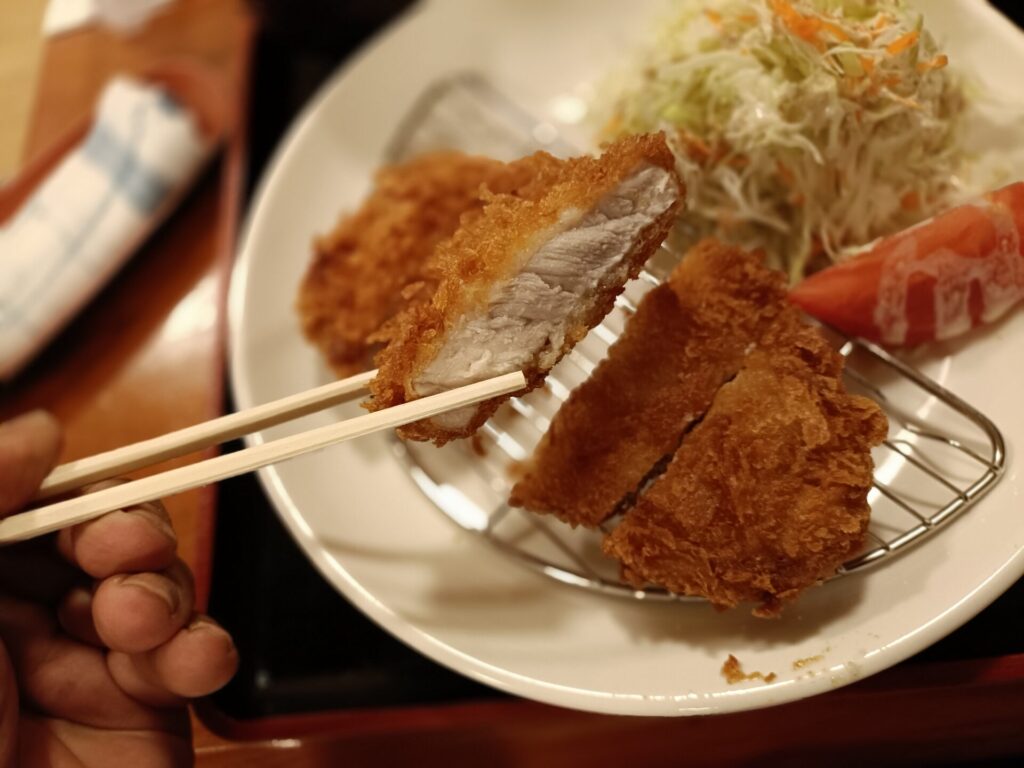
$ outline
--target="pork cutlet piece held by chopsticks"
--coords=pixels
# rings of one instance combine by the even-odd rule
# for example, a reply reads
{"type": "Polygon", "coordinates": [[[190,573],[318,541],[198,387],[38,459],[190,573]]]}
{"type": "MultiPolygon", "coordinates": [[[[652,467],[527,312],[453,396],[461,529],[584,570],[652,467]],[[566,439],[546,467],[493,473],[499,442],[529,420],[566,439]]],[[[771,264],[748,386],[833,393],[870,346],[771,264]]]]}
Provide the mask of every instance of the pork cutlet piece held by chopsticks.
{"type": "Polygon", "coordinates": [[[605,359],[585,382],[575,389],[558,412],[511,493],[510,504],[553,515],[572,525],[596,526],[630,500],[657,465],[672,456],[686,431],[706,412],[720,386],[737,374],[746,356],[785,307],[785,277],[763,266],[761,257],[709,239],[692,248],[666,282],[648,293],[605,359]]]}
{"type": "MultiPolygon", "coordinates": [[[[479,215],[464,223],[449,240],[439,245],[435,257],[440,281],[431,301],[412,307],[397,321],[391,342],[377,358],[379,374],[372,384],[371,410],[386,408],[427,395],[516,370],[523,370],[532,389],[540,384],[549,370],[610,311],[615,298],[666,238],[685,193],[671,153],[661,133],[625,138],[607,147],[599,158],[583,157],[563,161],[540,182],[533,182],[532,196],[490,195],[479,215]]],[[[400,430],[402,437],[442,443],[473,434],[506,398],[499,398],[416,423],[400,430]]]]}
{"type": "Polygon", "coordinates": [[[831,575],[862,546],[871,512],[866,498],[874,475],[870,449],[886,438],[887,421],[875,402],[846,392],[841,381],[843,361],[817,329],[806,325],[793,312],[776,323],[733,381],[722,386],[705,418],[687,435],[663,475],[658,477],[604,542],[605,552],[622,562],[624,579],[636,586],[655,584],[679,594],[704,596],[719,608],[750,602],[758,604],[755,615],[776,616],[784,602],[831,575]]]}
{"type": "Polygon", "coordinates": [[[556,162],[546,156],[510,164],[448,150],[424,155],[402,164],[384,167],[377,173],[373,189],[357,211],[342,217],[332,232],[314,240],[313,257],[299,289],[297,308],[306,337],[316,345],[339,378],[370,368],[372,357],[388,334],[380,329],[411,301],[429,300],[437,279],[429,265],[436,246],[455,231],[464,217],[475,215],[483,206],[482,190],[514,194],[529,192],[530,184],[556,162]]]}

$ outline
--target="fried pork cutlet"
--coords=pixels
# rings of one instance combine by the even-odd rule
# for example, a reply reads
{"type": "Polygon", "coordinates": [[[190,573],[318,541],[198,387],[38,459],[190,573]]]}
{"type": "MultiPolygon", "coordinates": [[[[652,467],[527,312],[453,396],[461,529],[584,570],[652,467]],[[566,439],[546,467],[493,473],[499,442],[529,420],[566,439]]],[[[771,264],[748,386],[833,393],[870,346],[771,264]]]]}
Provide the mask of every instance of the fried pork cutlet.
{"type": "Polygon", "coordinates": [[[762,265],[760,257],[709,239],[692,248],[666,282],[646,295],[620,337],[593,374],[575,390],[559,410],[512,491],[509,503],[537,512],[550,513],[573,525],[596,526],[632,497],[652,470],[675,451],[686,430],[706,412],[720,386],[736,375],[746,355],[777,316],[785,310],[785,276],[762,265]]]}
{"type": "Polygon", "coordinates": [[[779,320],[733,381],[723,386],[703,420],[687,435],[664,474],[657,478],[604,543],[604,551],[622,562],[624,578],[633,585],[657,584],[679,594],[702,595],[721,608],[748,601],[759,603],[756,615],[773,616],[802,590],[834,574],[838,566],[861,547],[871,513],[866,498],[872,479],[871,447],[885,439],[888,423],[874,402],[846,393],[840,379],[843,361],[817,330],[804,324],[794,313],[779,320]]]}
{"type": "MultiPolygon", "coordinates": [[[[683,196],[683,187],[662,134],[629,137],[609,146],[600,158],[582,157],[563,162],[540,183],[534,183],[531,196],[492,195],[479,215],[462,225],[452,238],[438,246],[435,262],[441,277],[431,302],[411,307],[398,321],[392,341],[376,359],[380,372],[371,386],[374,410],[517,370],[524,370],[530,389],[540,384],[549,369],[607,313],[628,279],[635,276],[667,235],[683,196]]],[[[494,399],[416,423],[399,430],[403,437],[442,443],[474,433],[506,397],[494,399]]]]}
{"type": "Polygon", "coordinates": [[[448,151],[425,155],[406,163],[381,169],[376,176],[374,188],[358,211],[341,219],[334,231],[314,241],[313,258],[300,288],[297,304],[305,336],[317,345],[337,375],[346,376],[368,368],[374,352],[380,348],[379,329],[412,298],[429,299],[433,284],[428,262],[437,244],[456,230],[462,217],[482,208],[481,187],[497,192],[515,192],[545,168],[534,163],[505,164],[495,160],[448,151]]]}

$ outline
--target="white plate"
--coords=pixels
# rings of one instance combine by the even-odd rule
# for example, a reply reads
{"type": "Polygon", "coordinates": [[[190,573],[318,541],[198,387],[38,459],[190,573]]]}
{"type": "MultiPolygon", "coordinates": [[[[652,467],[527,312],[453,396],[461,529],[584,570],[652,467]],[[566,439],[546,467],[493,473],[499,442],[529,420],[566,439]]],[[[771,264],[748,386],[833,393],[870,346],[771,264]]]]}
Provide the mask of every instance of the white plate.
{"type": "MultiPolygon", "coordinates": [[[[903,660],[970,619],[1024,573],[1024,518],[1015,448],[1024,431],[1019,385],[1024,364],[1017,350],[1024,327],[1024,312],[958,345],[931,349],[916,361],[926,372],[984,411],[1003,431],[1009,447],[1008,473],[980,505],[923,546],[872,572],[841,579],[808,593],[778,621],[753,620],[744,610],[720,614],[701,604],[646,604],[601,597],[544,579],[457,527],[424,498],[392,456],[386,437],[376,436],[266,469],[259,475],[287,528],[324,576],[373,620],[420,652],[479,681],[530,698],[583,710],[636,715],[673,715],[733,711],[782,703],[847,684],[903,660]],[[745,668],[778,675],[773,682],[726,683],[719,670],[730,652],[745,668]]],[[[330,380],[318,356],[301,338],[292,305],[314,234],[330,228],[340,210],[357,204],[397,122],[428,84],[457,70],[478,70],[516,101],[584,144],[585,133],[565,123],[567,100],[608,68],[645,29],[658,4],[578,1],[462,2],[449,0],[421,4],[340,70],[295,122],[261,182],[248,222],[231,289],[230,322],[232,384],[238,407],[245,408],[330,380]]],[[[924,1],[929,25],[946,43],[952,61],[976,75],[991,89],[1024,104],[1024,41],[1018,31],[983,2],[924,1]]],[[[310,416],[298,425],[264,431],[254,438],[258,442],[356,412],[354,407],[310,416]]]]}

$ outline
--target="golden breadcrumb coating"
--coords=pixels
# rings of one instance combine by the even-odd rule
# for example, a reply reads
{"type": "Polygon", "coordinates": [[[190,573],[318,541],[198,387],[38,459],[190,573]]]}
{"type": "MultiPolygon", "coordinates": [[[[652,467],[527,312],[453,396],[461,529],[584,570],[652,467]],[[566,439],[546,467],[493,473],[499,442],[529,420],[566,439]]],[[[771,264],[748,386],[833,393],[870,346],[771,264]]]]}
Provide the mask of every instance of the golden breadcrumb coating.
{"type": "MultiPolygon", "coordinates": [[[[675,170],[674,160],[662,134],[629,137],[609,146],[600,158],[582,157],[558,162],[541,152],[533,157],[548,170],[527,195],[489,194],[482,214],[464,223],[451,238],[438,246],[435,263],[440,279],[432,300],[409,308],[397,319],[392,341],[376,358],[380,372],[371,385],[373,399],[367,406],[375,411],[417,398],[413,382],[440,350],[449,332],[465,318],[487,306],[495,288],[516,275],[539,245],[538,238],[555,228],[563,214],[571,210],[588,211],[625,179],[644,166],[658,166],[669,172],[678,188],[677,201],[640,234],[627,257],[627,277],[581,298],[579,319],[567,331],[558,358],[570,349],[608,313],[627,279],[636,276],[643,264],[661,244],[672,225],[683,196],[683,185],[675,170]]],[[[402,428],[399,434],[408,439],[431,440],[440,445],[449,440],[472,435],[508,396],[480,403],[465,428],[449,429],[426,420],[402,428]]],[[[527,366],[528,391],[541,383],[548,370],[527,366]]]]}
{"type": "Polygon", "coordinates": [[[749,349],[785,307],[785,275],[763,266],[761,257],[709,239],[692,248],[666,282],[647,294],[606,357],[591,376],[563,403],[512,491],[510,504],[553,515],[573,525],[595,526],[614,513],[622,503],[628,502],[654,467],[675,452],[685,431],[706,412],[720,386],[737,374],[749,349]]]}
{"type": "Polygon", "coordinates": [[[313,257],[299,291],[297,306],[305,336],[320,349],[337,375],[343,377],[369,368],[370,361],[387,334],[378,330],[411,299],[428,300],[436,281],[430,274],[429,262],[436,245],[456,230],[462,217],[482,208],[481,188],[485,187],[497,192],[512,192],[529,183],[540,169],[527,164],[511,164],[444,150],[422,156],[403,164],[385,167],[377,173],[373,190],[355,213],[344,216],[332,232],[313,241],[313,257]]]}
{"type": "Polygon", "coordinates": [[[686,437],[664,474],[656,480],[603,543],[606,553],[622,561],[624,578],[633,585],[656,584],[680,594],[704,596],[718,607],[732,607],[742,602],[757,602],[756,616],[776,616],[786,601],[829,576],[862,546],[870,515],[867,498],[873,470],[870,448],[885,439],[888,424],[878,405],[867,399],[847,394],[840,380],[843,362],[817,329],[807,326],[794,314],[785,314],[768,333],[734,380],[721,388],[706,416],[686,437]]]}

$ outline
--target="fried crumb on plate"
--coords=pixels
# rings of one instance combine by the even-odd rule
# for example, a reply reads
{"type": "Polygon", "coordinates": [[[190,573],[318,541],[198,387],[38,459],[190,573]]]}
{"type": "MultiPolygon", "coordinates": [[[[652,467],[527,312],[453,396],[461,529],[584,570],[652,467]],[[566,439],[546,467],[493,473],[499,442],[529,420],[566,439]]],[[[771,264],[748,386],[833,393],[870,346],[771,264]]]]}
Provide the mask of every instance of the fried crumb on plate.
{"type": "Polygon", "coordinates": [[[778,677],[773,671],[766,675],[758,671],[748,673],[744,673],[740,662],[734,655],[729,654],[721,669],[721,674],[726,680],[728,684],[733,685],[741,682],[753,680],[761,680],[766,683],[771,683],[778,677]]]}
{"type": "Polygon", "coordinates": [[[823,660],[825,655],[819,654],[808,657],[795,660],[792,664],[793,670],[800,670],[811,665],[823,660]]]}

